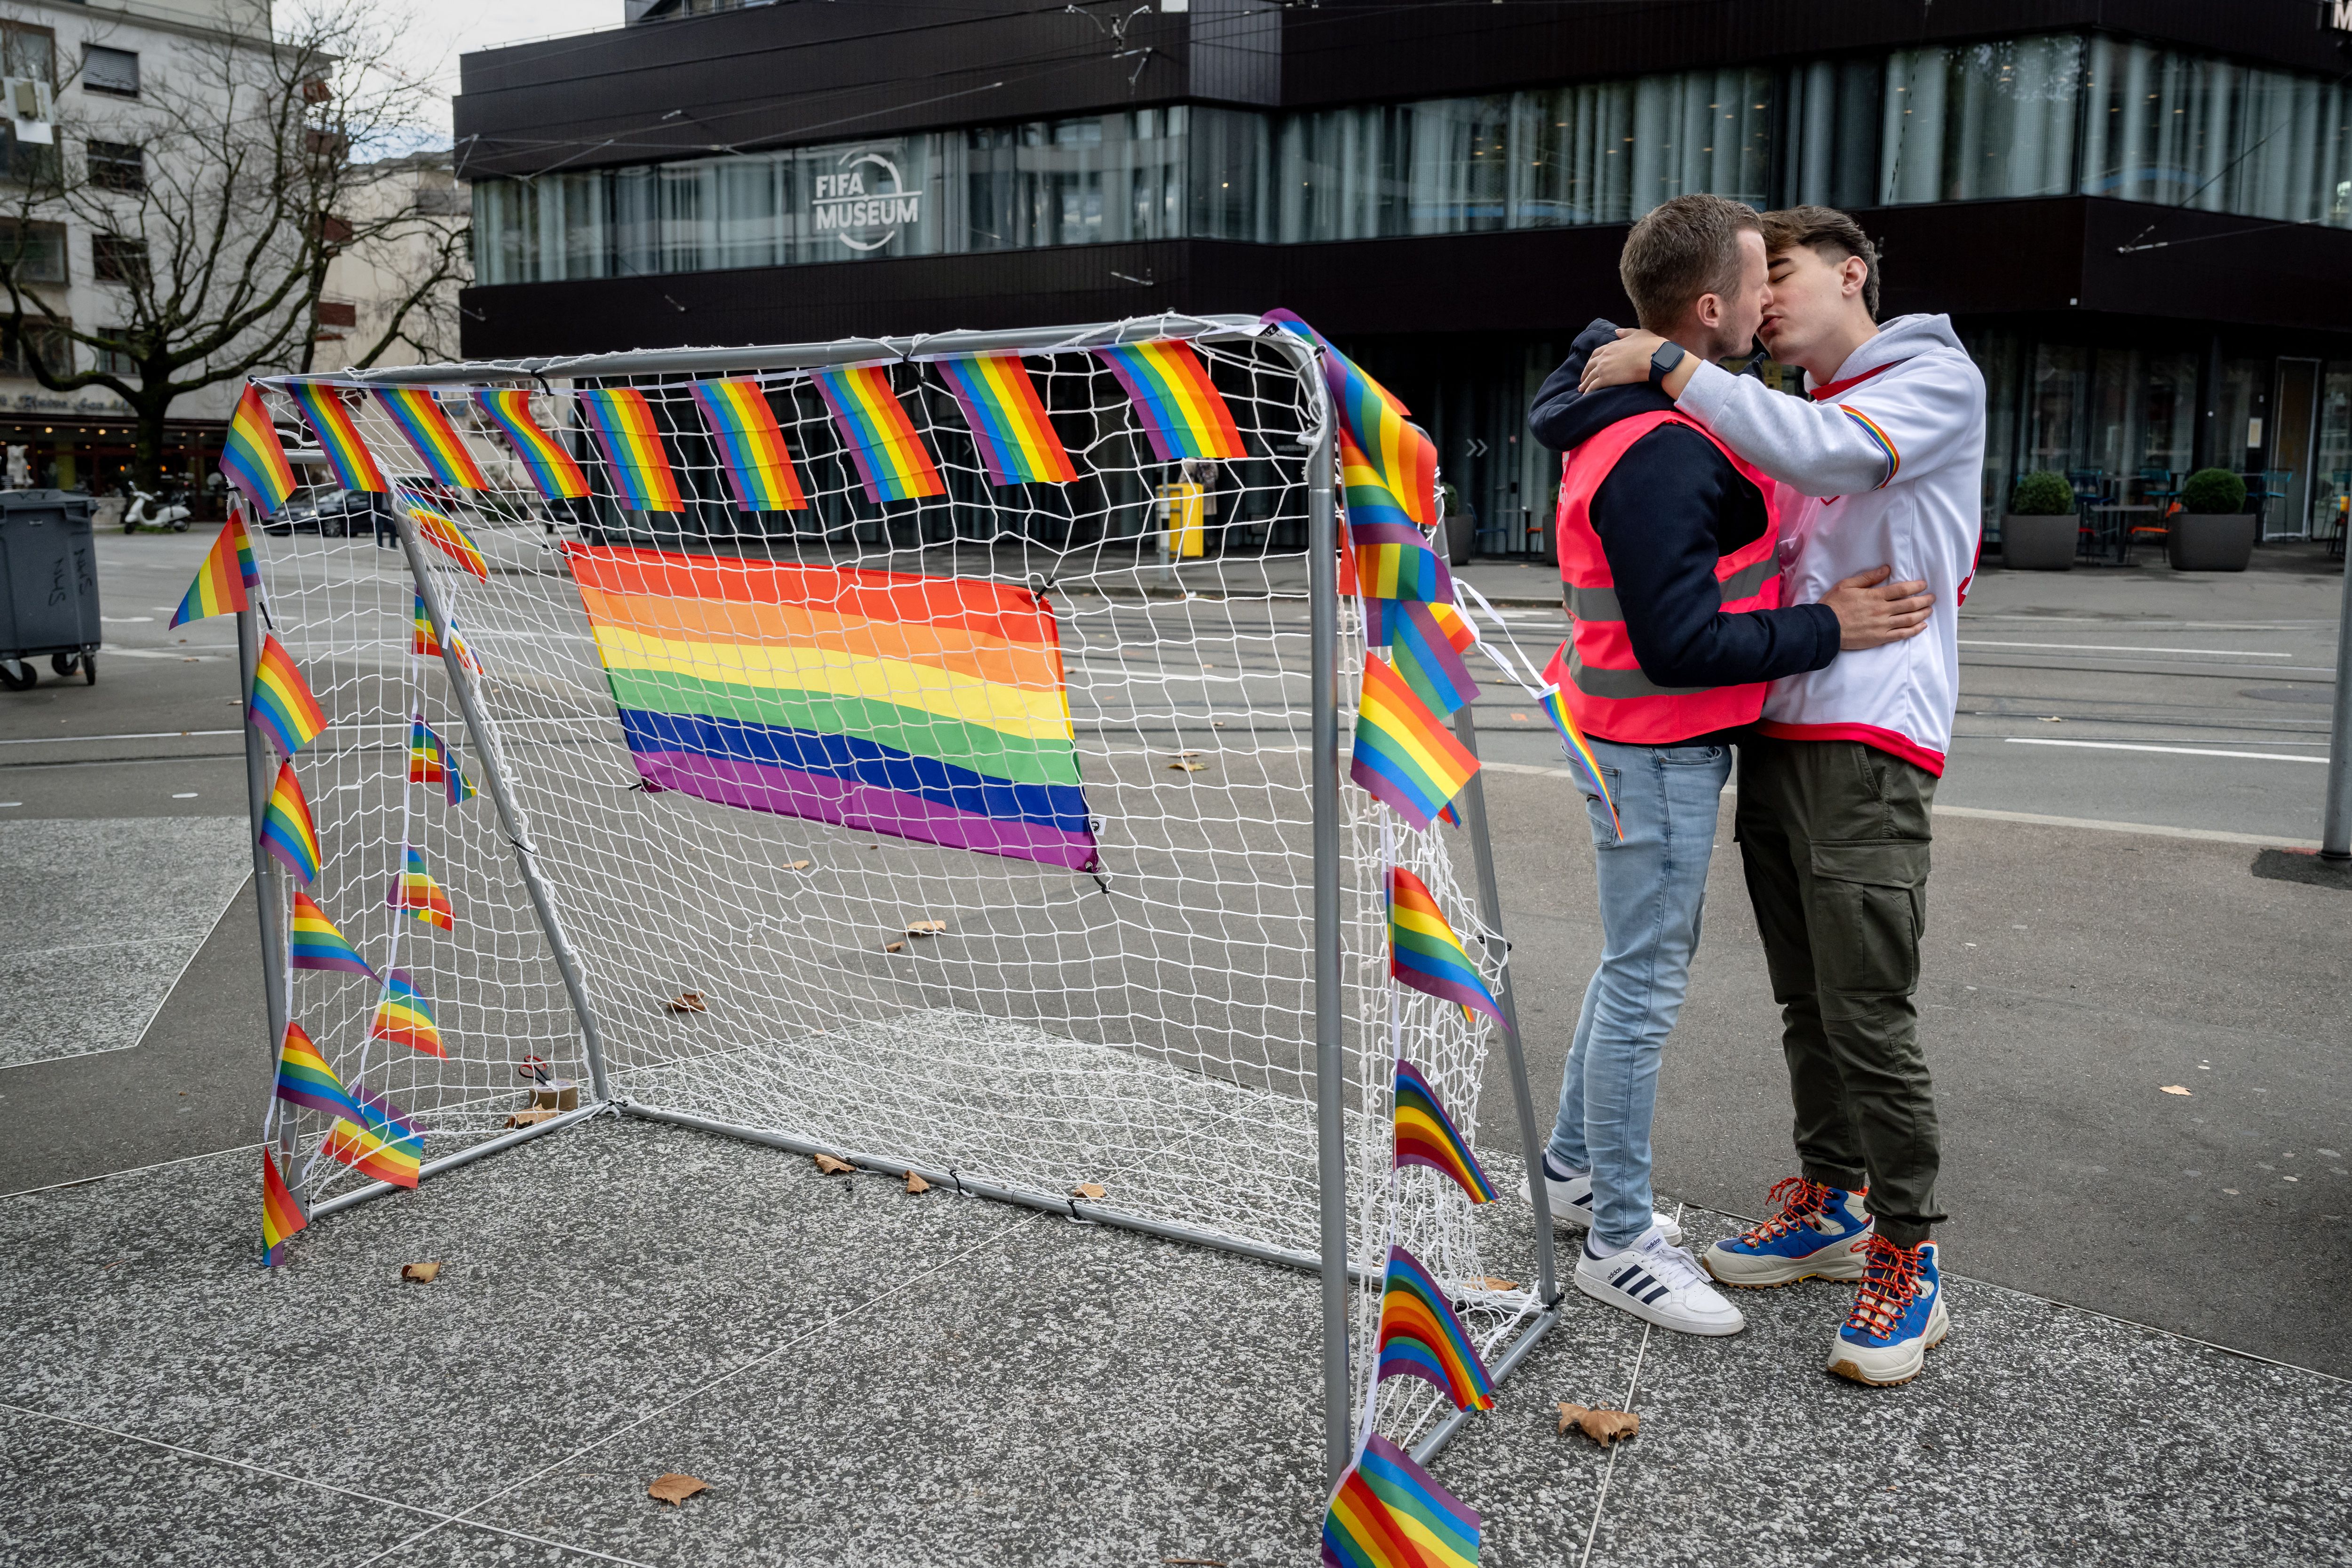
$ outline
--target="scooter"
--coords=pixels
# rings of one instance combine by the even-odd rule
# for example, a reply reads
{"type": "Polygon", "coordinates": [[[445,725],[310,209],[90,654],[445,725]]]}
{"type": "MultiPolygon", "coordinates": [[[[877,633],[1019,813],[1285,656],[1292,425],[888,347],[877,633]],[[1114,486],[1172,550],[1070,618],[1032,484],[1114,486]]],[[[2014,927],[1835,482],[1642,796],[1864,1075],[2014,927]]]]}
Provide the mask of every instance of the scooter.
{"type": "Polygon", "coordinates": [[[158,531],[186,532],[192,512],[190,507],[168,500],[161,500],[148,492],[134,488],[131,489],[131,500],[124,510],[122,521],[123,531],[126,534],[134,533],[142,526],[158,531]]]}

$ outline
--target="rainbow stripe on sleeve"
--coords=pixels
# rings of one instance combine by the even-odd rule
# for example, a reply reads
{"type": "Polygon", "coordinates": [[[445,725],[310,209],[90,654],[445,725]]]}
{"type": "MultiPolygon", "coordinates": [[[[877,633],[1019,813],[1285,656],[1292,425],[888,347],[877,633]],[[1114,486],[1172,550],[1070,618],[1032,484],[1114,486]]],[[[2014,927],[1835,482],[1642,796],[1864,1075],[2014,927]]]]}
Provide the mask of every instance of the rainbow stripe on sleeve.
{"type": "Polygon", "coordinates": [[[591,493],[587,479],[573,458],[530,417],[528,388],[483,388],[475,393],[476,404],[506,436],[544,499],[550,501],[580,499],[591,493]]]}
{"type": "Polygon", "coordinates": [[[320,446],[343,490],[379,493],[389,489],[380,468],[362,438],[340,388],[321,383],[299,381],[289,384],[288,389],[320,442],[320,446]]]}
{"type": "Polygon", "coordinates": [[[1002,486],[1028,482],[1068,483],[1076,478],[1069,456],[1047,417],[1037,391],[1018,353],[1010,353],[940,360],[937,367],[963,412],[992,483],[1002,486]]]}
{"type": "Polygon", "coordinates": [[[1391,1100],[1395,1164],[1417,1165],[1436,1171],[1457,1183],[1474,1205],[1493,1201],[1497,1195],[1475,1155],[1425,1077],[1409,1062],[1398,1060],[1391,1100]]]}
{"type": "Polygon", "coordinates": [[[375,398],[436,480],[446,486],[474,489],[490,488],[478,465],[456,431],[430,389],[422,387],[375,388],[375,398]]]}
{"type": "Polygon", "coordinates": [[[878,503],[945,494],[945,485],[892,388],[888,366],[866,365],[812,372],[811,379],[831,411],[868,498],[878,503]]]}
{"type": "Polygon", "coordinates": [[[264,515],[275,515],[293,491],[297,480],[270,419],[259,388],[247,384],[229,424],[220,464],[222,474],[234,483],[264,515]]]}
{"type": "Polygon", "coordinates": [[[1885,488],[1893,481],[1899,470],[1900,463],[1899,452],[1885,430],[1860,409],[1849,405],[1840,404],[1840,410],[1860,426],[1869,439],[1879,447],[1886,461],[1886,473],[1874,488],[1885,488]]]}
{"type": "Polygon", "coordinates": [[[1406,1247],[1391,1244],[1389,1251],[1378,1330],[1376,1381],[1402,1375],[1424,1381],[1443,1391],[1459,1409],[1488,1409],[1494,1405],[1493,1384],[1482,1360],[1435,1280],[1406,1247]]]}
{"type": "Polygon", "coordinates": [[[1482,1516],[1454,1497],[1398,1446],[1375,1432],[1331,1498],[1321,1534],[1321,1562],[1325,1568],[1475,1568],[1480,1552],[1482,1516]]]}
{"type": "Polygon", "coordinates": [[[695,383],[691,390],[719,447],[721,462],[740,509],[749,511],[804,510],[808,504],[780,427],[760,385],[747,379],[695,383]]]}
{"type": "Polygon", "coordinates": [[[283,763],[267,805],[259,838],[263,847],[305,885],[314,881],[322,855],[313,821],[290,761],[283,763]]]}
{"type": "Polygon", "coordinates": [[[1192,346],[1181,339],[1096,349],[1125,388],[1160,461],[1187,459],[1232,460],[1246,457],[1246,450],[1230,411],[1192,346]]]}
{"type": "Polygon", "coordinates": [[[679,491],[662,443],[652,407],[640,391],[631,387],[583,388],[578,395],[606,458],[624,509],[642,512],[678,513],[684,510],[679,491]]]}

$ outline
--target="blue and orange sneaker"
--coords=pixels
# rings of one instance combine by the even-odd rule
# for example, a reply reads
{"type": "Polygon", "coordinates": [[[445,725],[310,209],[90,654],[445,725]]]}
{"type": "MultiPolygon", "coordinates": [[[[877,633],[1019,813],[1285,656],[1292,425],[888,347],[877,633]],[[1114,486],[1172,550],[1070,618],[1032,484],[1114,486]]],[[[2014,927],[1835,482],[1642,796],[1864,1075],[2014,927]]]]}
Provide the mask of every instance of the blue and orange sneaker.
{"type": "Polygon", "coordinates": [[[1767,1201],[1782,1205],[1780,1214],[1734,1238],[1710,1246],[1700,1261],[1718,1282],[1736,1287],[1764,1288],[1782,1286],[1811,1278],[1849,1281],[1864,1278],[1865,1247],[1873,1231],[1873,1219],[1862,1207],[1863,1192],[1837,1189],[1797,1176],[1776,1183],[1767,1201]]]}
{"type": "Polygon", "coordinates": [[[1930,1240],[1911,1248],[1903,1248],[1874,1232],[1868,1241],[1866,1268],[1854,1306],[1833,1342],[1827,1368],[1831,1373],[1874,1387],[1906,1384],[1921,1372],[1926,1350],[1940,1343],[1948,1332],[1948,1320],[1941,1287],[1937,1244],[1930,1240]]]}

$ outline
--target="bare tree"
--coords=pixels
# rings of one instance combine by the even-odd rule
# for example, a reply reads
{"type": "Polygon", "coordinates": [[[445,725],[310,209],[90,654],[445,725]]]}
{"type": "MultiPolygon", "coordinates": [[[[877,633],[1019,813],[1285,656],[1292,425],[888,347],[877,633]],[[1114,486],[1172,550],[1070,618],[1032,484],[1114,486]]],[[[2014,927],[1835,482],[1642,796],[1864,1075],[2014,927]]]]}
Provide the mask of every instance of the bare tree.
{"type": "Polygon", "coordinates": [[[186,41],[163,68],[143,72],[139,102],[110,105],[103,120],[61,116],[54,152],[35,163],[19,151],[12,223],[0,235],[0,332],[42,386],[56,393],[103,386],[130,405],[136,431],[132,477],[142,489],[159,488],[165,417],[177,397],[258,372],[310,369],[328,265],[341,247],[386,246],[424,259],[404,294],[371,324],[378,335],[351,361],[364,367],[405,336],[411,317],[466,267],[467,227],[408,205],[357,199],[377,174],[353,163],[352,152],[409,141],[426,127],[427,87],[398,68],[396,49],[410,17],[385,0],[312,0],[297,7],[275,37],[235,33],[186,41]],[[59,289],[47,284],[58,225],[68,221],[93,235],[93,275],[121,291],[121,326],[71,321],[59,289]]]}

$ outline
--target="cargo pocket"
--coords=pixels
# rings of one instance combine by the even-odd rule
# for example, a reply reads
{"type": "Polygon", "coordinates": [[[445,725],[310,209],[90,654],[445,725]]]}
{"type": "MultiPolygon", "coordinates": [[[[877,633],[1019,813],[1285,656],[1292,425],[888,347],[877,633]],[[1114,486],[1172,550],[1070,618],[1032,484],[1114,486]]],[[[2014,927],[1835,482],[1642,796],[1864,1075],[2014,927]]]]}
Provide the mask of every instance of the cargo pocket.
{"type": "Polygon", "coordinates": [[[1822,990],[1853,994],[1909,994],[1916,987],[1919,969],[1918,946],[1926,926],[1924,888],[1929,870],[1930,843],[1914,838],[1817,842],[1811,847],[1812,908],[1809,923],[1817,980],[1822,990]]]}

